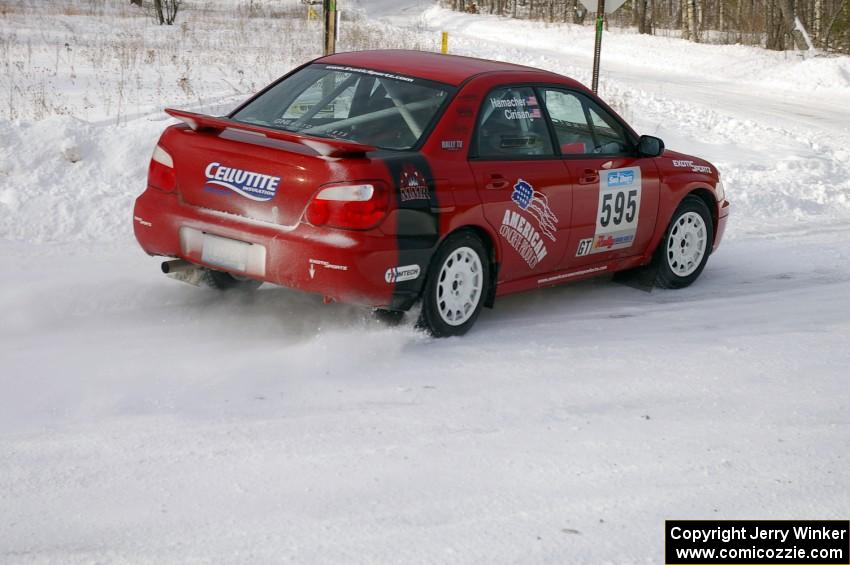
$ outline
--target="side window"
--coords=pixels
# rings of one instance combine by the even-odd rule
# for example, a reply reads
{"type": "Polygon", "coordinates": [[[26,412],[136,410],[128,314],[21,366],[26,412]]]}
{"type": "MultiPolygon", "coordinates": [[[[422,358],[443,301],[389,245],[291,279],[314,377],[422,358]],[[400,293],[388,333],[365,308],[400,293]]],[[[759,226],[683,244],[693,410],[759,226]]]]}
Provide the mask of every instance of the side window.
{"type": "Polygon", "coordinates": [[[561,90],[543,89],[543,96],[544,102],[555,130],[561,153],[565,155],[576,154],[585,154],[592,153],[596,146],[594,137],[581,101],[575,94],[561,90]]]}
{"type": "Polygon", "coordinates": [[[591,101],[588,101],[590,115],[599,148],[598,152],[604,154],[611,154],[624,153],[629,150],[629,145],[625,132],[620,124],[611,116],[601,108],[591,101]]]}
{"type": "Polygon", "coordinates": [[[492,90],[483,103],[478,122],[476,135],[477,143],[477,156],[485,158],[520,158],[528,156],[553,156],[554,152],[546,123],[533,90],[529,87],[503,87],[492,90]]]}
{"type": "Polygon", "coordinates": [[[590,99],[578,93],[553,89],[542,89],[543,100],[555,130],[560,150],[563,155],[579,155],[583,154],[610,155],[627,153],[631,148],[622,126],[611,116],[590,99]]]}

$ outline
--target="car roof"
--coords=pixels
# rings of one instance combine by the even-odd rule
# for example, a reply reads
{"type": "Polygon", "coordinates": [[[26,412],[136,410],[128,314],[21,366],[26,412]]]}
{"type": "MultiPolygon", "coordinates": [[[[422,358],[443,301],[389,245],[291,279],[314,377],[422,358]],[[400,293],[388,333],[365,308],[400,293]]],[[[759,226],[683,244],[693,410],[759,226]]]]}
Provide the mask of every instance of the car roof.
{"type": "Polygon", "coordinates": [[[522,71],[542,73],[559,82],[575,83],[575,82],[560,75],[531,67],[504,62],[452,55],[446,55],[432,52],[408,50],[369,50],[334,54],[318,59],[318,63],[360,67],[441,82],[456,86],[474,76],[485,73],[522,71]]]}

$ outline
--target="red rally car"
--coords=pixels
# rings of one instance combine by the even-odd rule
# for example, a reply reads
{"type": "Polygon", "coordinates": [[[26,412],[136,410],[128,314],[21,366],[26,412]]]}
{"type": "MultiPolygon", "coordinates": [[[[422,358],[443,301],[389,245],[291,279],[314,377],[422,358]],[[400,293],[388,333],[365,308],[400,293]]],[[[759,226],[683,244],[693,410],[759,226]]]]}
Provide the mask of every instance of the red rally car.
{"type": "Polygon", "coordinates": [[[296,69],[222,118],[169,109],[167,113],[183,122],[166,128],[153,153],[145,192],[135,201],[134,222],[135,237],[148,254],[175,258],[162,264],[163,271],[221,288],[255,288],[264,281],[371,307],[390,316],[422,301],[420,324],[435,336],[462,335],[474,323],[483,305],[492,306],[497,296],[650,265],[657,287],[676,288],[692,284],[721,239],[730,209],[717,169],[702,159],[666,150],[661,139],[636,133],[606,104],[578,82],[550,72],[507,63],[413,51],[371,51],[328,55],[296,69]]]}

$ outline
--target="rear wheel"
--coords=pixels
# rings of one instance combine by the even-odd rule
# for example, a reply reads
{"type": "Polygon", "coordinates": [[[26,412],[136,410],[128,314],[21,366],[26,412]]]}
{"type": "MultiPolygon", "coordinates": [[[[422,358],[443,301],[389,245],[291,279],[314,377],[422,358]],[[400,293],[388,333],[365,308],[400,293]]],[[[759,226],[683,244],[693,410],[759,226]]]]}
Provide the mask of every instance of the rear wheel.
{"type": "Polygon", "coordinates": [[[435,337],[445,337],[465,334],[476,321],[488,292],[489,280],[489,268],[488,255],[483,243],[477,236],[469,232],[459,232],[448,237],[438,250],[432,261],[422,300],[422,307],[418,324],[435,337]]]}
{"type": "Polygon", "coordinates": [[[209,269],[205,269],[203,281],[209,286],[218,290],[228,290],[251,291],[258,289],[263,282],[249,278],[237,277],[226,272],[209,269]]]}
{"type": "Polygon", "coordinates": [[[704,201],[696,196],[689,196],[684,199],[675,212],[656,253],[655,259],[657,270],[655,282],[659,288],[683,288],[694,282],[702,272],[710,253],[713,240],[713,225],[710,212],[704,201]]]}

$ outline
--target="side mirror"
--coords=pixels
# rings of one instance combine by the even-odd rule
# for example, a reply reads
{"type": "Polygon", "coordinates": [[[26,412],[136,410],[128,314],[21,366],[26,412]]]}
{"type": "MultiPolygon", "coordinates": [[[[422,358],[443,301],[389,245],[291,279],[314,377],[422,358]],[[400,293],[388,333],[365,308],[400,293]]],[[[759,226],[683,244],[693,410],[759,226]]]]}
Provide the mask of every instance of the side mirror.
{"type": "Polygon", "coordinates": [[[638,148],[638,152],[640,156],[647,157],[658,157],[664,152],[665,148],[664,142],[659,138],[653,136],[643,135],[639,137],[638,148]]]}

